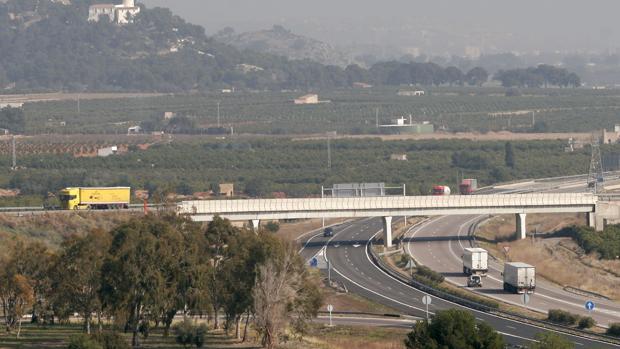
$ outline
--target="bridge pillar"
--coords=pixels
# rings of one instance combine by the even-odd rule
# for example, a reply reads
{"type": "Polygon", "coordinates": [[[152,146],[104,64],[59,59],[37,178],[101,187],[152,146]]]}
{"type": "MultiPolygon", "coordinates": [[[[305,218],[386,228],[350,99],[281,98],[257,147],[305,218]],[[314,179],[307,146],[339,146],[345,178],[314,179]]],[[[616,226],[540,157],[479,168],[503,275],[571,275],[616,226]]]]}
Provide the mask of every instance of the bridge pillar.
{"type": "Polygon", "coordinates": [[[516,213],[516,224],[517,238],[520,239],[526,239],[527,235],[526,236],[527,229],[526,218],[526,214],[522,213],[518,213],[517,215],[516,213]]]}
{"type": "Polygon", "coordinates": [[[383,235],[384,241],[384,245],[387,249],[388,248],[392,247],[392,217],[390,216],[386,216],[388,217],[383,217],[383,228],[384,233],[383,235]]]}
{"type": "Polygon", "coordinates": [[[587,226],[591,228],[596,228],[596,217],[595,212],[588,212],[587,214],[586,212],[587,226]]]}
{"type": "Polygon", "coordinates": [[[250,224],[252,228],[255,232],[258,232],[259,228],[260,220],[258,219],[254,219],[250,221],[250,224]]]}

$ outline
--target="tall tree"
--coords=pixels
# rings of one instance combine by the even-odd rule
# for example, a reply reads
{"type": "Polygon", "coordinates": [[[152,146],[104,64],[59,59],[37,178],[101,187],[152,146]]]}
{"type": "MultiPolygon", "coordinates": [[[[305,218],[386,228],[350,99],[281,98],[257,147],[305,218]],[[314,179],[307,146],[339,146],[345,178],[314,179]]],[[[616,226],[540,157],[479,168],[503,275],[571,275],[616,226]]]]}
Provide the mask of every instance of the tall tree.
{"type": "Polygon", "coordinates": [[[488,80],[489,76],[488,72],[483,68],[481,67],[475,67],[470,70],[466,74],[465,78],[468,84],[472,86],[482,86],[488,80]]]}
{"type": "Polygon", "coordinates": [[[141,327],[148,326],[148,322],[157,320],[158,310],[162,309],[162,296],[170,294],[169,288],[177,286],[169,281],[170,272],[176,270],[181,259],[180,254],[183,248],[183,240],[181,235],[168,223],[158,217],[150,215],[140,219],[134,219],[129,222],[118,227],[112,231],[113,238],[108,256],[102,267],[102,286],[100,292],[104,307],[119,319],[124,319],[127,328],[132,331],[132,344],[135,348],[140,346],[139,334],[141,327]]]}
{"type": "Polygon", "coordinates": [[[86,333],[91,334],[92,314],[96,313],[101,326],[101,302],[99,296],[99,290],[101,286],[101,269],[111,243],[111,238],[108,233],[100,230],[96,230],[84,237],[75,237],[68,240],[63,244],[61,254],[51,269],[52,281],[52,301],[57,308],[67,308],[79,313],[84,320],[84,329],[86,333]]]}

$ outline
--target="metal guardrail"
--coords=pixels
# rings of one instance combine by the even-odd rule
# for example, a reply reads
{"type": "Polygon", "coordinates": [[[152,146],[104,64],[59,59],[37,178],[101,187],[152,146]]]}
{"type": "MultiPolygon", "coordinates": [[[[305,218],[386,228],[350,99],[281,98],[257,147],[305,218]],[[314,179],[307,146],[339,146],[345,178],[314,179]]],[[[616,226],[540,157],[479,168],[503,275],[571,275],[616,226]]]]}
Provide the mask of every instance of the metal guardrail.
{"type": "Polygon", "coordinates": [[[371,248],[372,244],[368,244],[367,248],[373,263],[389,275],[400,282],[411,286],[421,291],[450,302],[469,308],[511,320],[523,321],[529,324],[541,327],[541,328],[550,329],[567,334],[595,340],[614,345],[620,345],[620,339],[605,335],[595,334],[577,329],[560,325],[546,321],[532,318],[519,314],[498,310],[474,301],[466,299],[450,294],[414,280],[413,278],[408,278],[401,274],[395,271],[381,260],[371,248]]]}

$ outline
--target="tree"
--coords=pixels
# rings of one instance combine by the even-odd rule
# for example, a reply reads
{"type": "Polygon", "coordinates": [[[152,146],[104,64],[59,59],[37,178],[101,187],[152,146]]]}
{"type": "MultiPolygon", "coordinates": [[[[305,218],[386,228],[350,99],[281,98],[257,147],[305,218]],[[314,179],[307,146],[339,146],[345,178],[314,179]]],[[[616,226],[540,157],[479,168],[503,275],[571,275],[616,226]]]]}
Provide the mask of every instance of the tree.
{"type": "Polygon", "coordinates": [[[475,318],[472,314],[463,310],[451,309],[437,312],[430,325],[428,321],[419,321],[415,326],[412,332],[409,333],[405,342],[406,347],[412,349],[458,348],[467,349],[497,349],[504,348],[504,342],[502,336],[485,323],[476,323],[475,318]]]}
{"type": "Polygon", "coordinates": [[[53,276],[51,301],[58,307],[63,308],[65,307],[79,313],[84,320],[84,329],[89,335],[91,332],[91,322],[92,314],[97,313],[101,327],[101,302],[99,296],[99,290],[101,286],[101,269],[111,242],[111,238],[109,234],[100,230],[96,230],[82,238],[74,237],[66,241],[56,262],[52,267],[50,272],[53,276]]]}
{"type": "Polygon", "coordinates": [[[132,331],[132,346],[139,347],[140,343],[138,335],[141,329],[146,329],[150,321],[156,320],[162,305],[163,297],[170,294],[170,288],[175,288],[176,284],[168,282],[171,271],[177,270],[183,245],[182,236],[167,222],[156,216],[150,215],[140,219],[133,219],[127,223],[121,225],[112,231],[113,238],[108,256],[102,267],[102,283],[100,295],[105,309],[116,316],[117,321],[125,322],[125,328],[132,331]]]}
{"type": "Polygon", "coordinates": [[[460,85],[464,85],[463,84],[465,80],[465,76],[459,68],[452,66],[445,68],[444,75],[446,80],[450,85],[451,86],[454,84],[460,85]]]}
{"type": "Polygon", "coordinates": [[[535,336],[537,341],[530,345],[530,349],[572,349],[576,346],[571,342],[557,333],[549,332],[541,332],[535,336]]]}
{"type": "Polygon", "coordinates": [[[23,275],[14,273],[14,270],[2,268],[0,272],[0,301],[2,305],[5,322],[6,331],[10,332],[18,325],[17,337],[19,338],[21,329],[22,318],[25,314],[28,308],[34,301],[34,292],[27,277],[23,275]]]}
{"type": "Polygon", "coordinates": [[[256,328],[262,337],[262,345],[269,349],[273,348],[277,343],[277,338],[283,327],[292,317],[300,321],[309,316],[315,315],[321,302],[319,287],[308,281],[309,275],[301,259],[293,245],[279,240],[274,246],[275,250],[271,251],[271,257],[262,265],[258,269],[258,274],[253,292],[256,328]]]}
{"type": "Polygon", "coordinates": [[[513,146],[511,142],[506,142],[505,145],[505,164],[506,166],[514,169],[515,165],[515,157],[514,150],[513,146]]]}
{"type": "Polygon", "coordinates": [[[468,84],[472,86],[482,86],[488,80],[489,76],[488,72],[483,68],[481,67],[475,67],[466,73],[465,78],[468,84]]]}

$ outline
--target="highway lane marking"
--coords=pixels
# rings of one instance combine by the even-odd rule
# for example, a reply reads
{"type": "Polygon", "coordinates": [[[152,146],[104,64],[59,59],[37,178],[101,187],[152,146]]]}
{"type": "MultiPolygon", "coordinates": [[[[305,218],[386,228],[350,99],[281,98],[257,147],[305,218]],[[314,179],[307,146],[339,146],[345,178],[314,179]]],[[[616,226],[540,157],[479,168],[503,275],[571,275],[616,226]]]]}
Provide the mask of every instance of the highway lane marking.
{"type": "Polygon", "coordinates": [[[512,329],[512,330],[516,330],[516,327],[506,325],[508,326],[505,327],[512,329]]]}
{"type": "MultiPolygon", "coordinates": [[[[582,337],[557,331],[552,329],[545,328],[531,324],[527,324],[499,316],[489,313],[483,313],[484,315],[505,321],[516,323],[541,330],[549,331],[566,336],[570,338],[578,338],[583,339],[582,337]]],[[[388,274],[372,262],[368,253],[368,246],[374,237],[382,231],[379,231],[368,240],[366,244],[366,255],[368,262],[383,274],[389,278],[421,293],[429,296],[431,295],[418,289],[408,284],[402,282],[388,274]]],[[[340,275],[351,282],[368,291],[381,297],[394,301],[399,304],[415,309],[420,310],[419,308],[411,306],[395,300],[366,288],[354,282],[339,272],[336,272],[340,275]]],[[[448,300],[442,299],[442,301],[457,307],[464,308],[474,313],[482,313],[476,310],[463,306],[459,305],[448,300]]],[[[532,342],[537,342],[536,340],[498,331],[500,334],[532,342]]],[[[590,341],[607,345],[610,343],[588,338],[590,341]]],[[[428,314],[434,315],[433,311],[428,314]]],[[[414,300],[418,301],[418,299],[414,297],[414,300]]],[[[579,343],[573,340],[571,341],[575,343],[579,343]]],[[[481,320],[479,320],[485,322],[487,321],[481,320]]]]}

